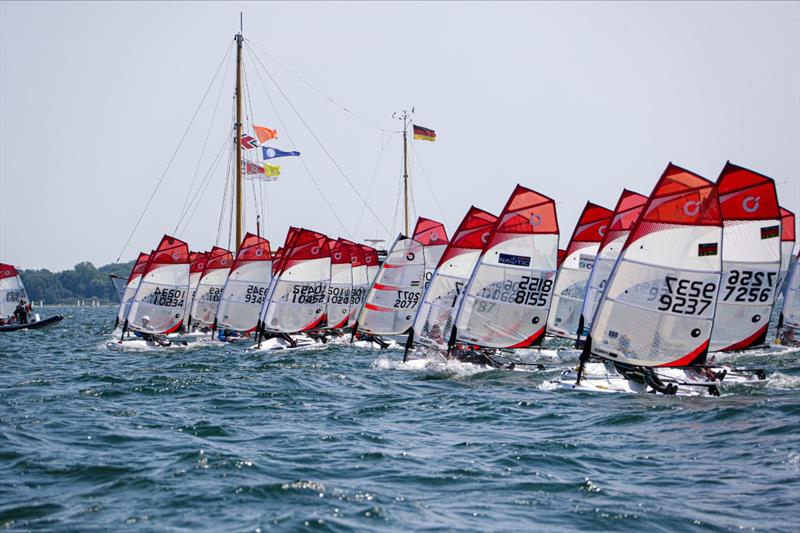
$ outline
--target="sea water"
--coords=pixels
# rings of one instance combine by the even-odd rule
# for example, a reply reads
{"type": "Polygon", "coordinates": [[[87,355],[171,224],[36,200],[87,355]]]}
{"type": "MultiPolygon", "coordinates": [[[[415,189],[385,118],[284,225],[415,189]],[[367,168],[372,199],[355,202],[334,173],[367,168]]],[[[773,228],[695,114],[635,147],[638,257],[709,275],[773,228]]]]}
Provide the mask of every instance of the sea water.
{"type": "Polygon", "coordinates": [[[310,530],[483,531],[576,530],[685,531],[759,529],[797,531],[800,512],[800,349],[755,350],[726,359],[737,364],[765,366],[771,377],[765,387],[738,387],[720,397],[675,397],[557,392],[542,386],[575,360],[550,358],[543,372],[486,370],[473,365],[426,360],[403,364],[401,351],[381,352],[338,345],[319,350],[246,354],[245,345],[211,346],[195,343],[189,348],[123,353],[106,350],[116,310],[112,307],[47,309],[67,315],[62,323],[48,330],[0,334],[0,527],[24,530],[73,531],[233,531],[310,530]]]}

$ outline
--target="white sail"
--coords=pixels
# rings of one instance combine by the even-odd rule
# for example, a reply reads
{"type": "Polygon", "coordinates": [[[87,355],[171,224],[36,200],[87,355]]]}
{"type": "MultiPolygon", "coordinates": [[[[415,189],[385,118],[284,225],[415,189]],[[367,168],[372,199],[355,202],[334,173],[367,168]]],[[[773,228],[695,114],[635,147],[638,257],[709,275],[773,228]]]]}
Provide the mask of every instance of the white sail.
{"type": "Polygon", "coordinates": [[[778,287],[780,292],[783,287],[783,283],[787,279],[787,275],[793,256],[793,252],[795,244],[795,215],[787,209],[780,207],[781,217],[781,263],[778,281],[778,287]]]}
{"type": "Polygon", "coordinates": [[[261,309],[266,297],[272,277],[272,260],[269,241],[257,235],[247,233],[240,246],[223,288],[216,314],[216,328],[250,333],[256,329],[261,309]]]}
{"type": "Polygon", "coordinates": [[[23,299],[27,302],[29,302],[24,285],[15,267],[9,264],[4,264],[0,263],[0,318],[6,319],[12,316],[19,302],[23,299]]]}
{"type": "Polygon", "coordinates": [[[137,290],[143,274],[150,258],[150,254],[140,253],[129,275],[126,286],[121,299],[117,317],[117,325],[122,324],[128,314],[133,298],[137,290]]]}
{"type": "MultiPolygon", "coordinates": [[[[365,251],[363,245],[355,244],[350,247],[351,253],[351,261],[353,281],[353,286],[351,294],[350,309],[350,315],[346,326],[351,327],[355,324],[362,306],[366,299],[367,292],[369,291],[370,283],[368,276],[368,270],[365,251]]],[[[377,264],[377,253],[370,248],[374,255],[374,259],[377,264]]]]}
{"type": "Polygon", "coordinates": [[[328,286],[330,282],[331,262],[328,239],[325,235],[304,229],[291,228],[280,258],[274,270],[274,276],[261,312],[262,329],[266,332],[293,333],[317,328],[324,322],[328,286]]]}
{"type": "Polygon", "coordinates": [[[633,226],[637,220],[647,200],[646,196],[624,189],[617,203],[609,226],[606,230],[602,240],[588,280],[581,312],[581,326],[579,335],[585,337],[590,330],[596,309],[613,268],[633,226]]]}
{"type": "Polygon", "coordinates": [[[424,286],[423,290],[427,289],[436,268],[448,244],[448,238],[445,227],[442,223],[429,219],[423,217],[419,217],[413,232],[413,239],[421,243],[423,246],[425,258],[425,271],[424,286]]]}
{"type": "Polygon", "coordinates": [[[230,251],[215,246],[207,255],[204,269],[194,294],[189,316],[190,327],[207,327],[213,325],[217,310],[221,299],[222,291],[233,263],[233,256],[230,251]]]}
{"type": "Polygon", "coordinates": [[[464,300],[456,318],[457,340],[465,344],[497,348],[525,348],[539,344],[544,336],[548,311],[550,306],[553,284],[557,272],[558,225],[554,200],[518,185],[512,194],[496,223],[468,283],[464,300]]]}
{"type": "Polygon", "coordinates": [[[592,354],[614,361],[643,366],[688,366],[704,363],[709,344],[721,272],[721,254],[722,224],[716,188],[713,183],[693,173],[670,164],[660,178],[638,220],[629,235],[599,304],[587,343],[592,354]]]}
{"type": "Polygon", "coordinates": [[[443,254],[424,293],[422,302],[414,322],[415,341],[419,344],[443,350],[447,349],[450,335],[454,325],[457,311],[460,307],[465,289],[483,248],[489,237],[497,217],[473,206],[465,216],[443,254]]]}
{"type": "Polygon", "coordinates": [[[792,262],[792,267],[788,276],[788,286],[779,322],[784,329],[789,328],[793,331],[793,336],[800,334],[800,253],[797,254],[796,261],[792,262]]]}
{"type": "Polygon", "coordinates": [[[327,327],[331,329],[338,329],[346,327],[351,315],[353,284],[353,270],[351,249],[354,244],[342,238],[328,242],[331,252],[331,274],[326,311],[327,327]]]}
{"type": "Polygon", "coordinates": [[[601,206],[587,202],[571,237],[563,258],[560,262],[553,292],[553,300],[548,318],[547,329],[551,334],[565,338],[576,339],[581,327],[580,318],[588,279],[594,266],[595,259],[604,235],[610,223],[613,212],[601,206]]]}
{"type": "Polygon", "coordinates": [[[368,293],[359,315],[358,322],[359,330],[369,334],[384,335],[405,333],[412,324],[422,293],[425,264],[422,244],[410,238],[400,235],[391,248],[368,293]]]}
{"type": "Polygon", "coordinates": [[[128,329],[145,333],[164,334],[174,332],[181,326],[184,316],[185,301],[188,292],[189,270],[189,251],[186,243],[175,238],[165,235],[156,250],[152,252],[128,311],[125,322],[128,329]]]}
{"type": "Polygon", "coordinates": [[[779,286],[779,274],[781,262],[780,213],[774,181],[758,173],[727,163],[716,183],[723,222],[722,276],[709,352],[747,349],[765,342],[771,313],[779,286]]]}

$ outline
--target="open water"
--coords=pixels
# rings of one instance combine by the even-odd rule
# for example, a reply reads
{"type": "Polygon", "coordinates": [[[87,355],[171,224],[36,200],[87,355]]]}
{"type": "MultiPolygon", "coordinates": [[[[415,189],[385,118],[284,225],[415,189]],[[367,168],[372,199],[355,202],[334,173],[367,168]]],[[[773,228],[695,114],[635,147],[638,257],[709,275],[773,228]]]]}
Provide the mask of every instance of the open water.
{"type": "Polygon", "coordinates": [[[756,352],[737,356],[736,362],[765,366],[773,374],[765,388],[741,388],[719,398],[589,394],[543,390],[542,383],[557,376],[560,363],[543,372],[482,371],[468,364],[432,365],[424,369],[398,363],[403,354],[335,346],[316,351],[246,354],[241,345],[114,354],[103,346],[111,333],[115,308],[47,308],[46,314],[61,312],[68,318],[54,329],[0,335],[0,528],[58,531],[174,531],[367,530],[470,531],[581,530],[659,531],[800,530],[800,351],[756,352]]]}

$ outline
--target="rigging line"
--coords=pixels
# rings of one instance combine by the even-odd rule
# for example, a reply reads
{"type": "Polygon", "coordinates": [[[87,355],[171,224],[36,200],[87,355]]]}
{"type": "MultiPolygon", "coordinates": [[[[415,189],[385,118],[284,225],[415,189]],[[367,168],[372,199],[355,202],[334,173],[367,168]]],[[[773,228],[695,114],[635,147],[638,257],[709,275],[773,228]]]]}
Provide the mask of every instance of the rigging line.
{"type": "MultiPolygon", "coordinates": [[[[334,216],[341,226],[346,235],[352,237],[346,226],[339,216],[329,201],[313,175],[304,157],[301,155],[299,158],[307,174],[311,180],[317,191],[334,216]]],[[[261,83],[276,116],[287,136],[293,148],[297,146],[294,141],[275,104],[258,69],[255,68],[256,75],[261,83]]],[[[248,52],[252,55],[252,51],[248,48],[248,52]]]]}
{"type": "MultiPolygon", "coordinates": [[[[226,178],[223,190],[223,197],[220,208],[220,212],[218,222],[218,226],[217,235],[214,243],[218,246],[221,240],[225,209],[227,203],[227,199],[231,178],[234,171],[233,166],[233,143],[234,142],[230,142],[227,160],[226,174],[226,178]]],[[[233,140],[233,135],[231,135],[231,141],[233,140]]]]}
{"type": "Polygon", "coordinates": [[[266,68],[260,60],[257,55],[253,54],[253,56],[260,65],[270,79],[306,128],[323,151],[334,165],[353,191],[372,214],[380,225],[387,231],[389,230],[383,223],[379,217],[353,184],[347,175],[338,163],[333,157],[310,126],[302,116],[272,75],[266,68]]]}
{"type": "Polygon", "coordinates": [[[374,122],[351,110],[345,106],[339,103],[331,97],[327,95],[300,76],[273,56],[268,53],[248,38],[244,38],[246,42],[251,45],[267,57],[269,58],[305,85],[337,107],[350,114],[374,128],[386,133],[392,133],[392,132],[381,127],[374,122]]]}
{"type": "MultiPolygon", "coordinates": [[[[247,107],[250,113],[249,120],[252,128],[254,125],[254,115],[252,105],[252,97],[247,76],[246,65],[243,61],[242,67],[247,107]]],[[[263,212],[263,205],[259,209],[259,198],[256,192],[255,183],[256,179],[254,177],[251,181],[253,193],[253,202],[257,219],[262,218],[263,212]]]]}
{"type": "MultiPolygon", "coordinates": [[[[391,133],[385,142],[381,139],[381,147],[375,168],[373,171],[371,181],[366,196],[368,201],[373,189],[380,166],[385,149],[396,133],[391,133]]],[[[354,231],[354,235],[358,234],[365,210],[365,206],[363,205],[354,231]]],[[[383,132],[381,132],[381,137],[383,137],[383,132]]]]}
{"type": "Polygon", "coordinates": [[[411,144],[414,157],[418,164],[427,185],[435,202],[440,214],[442,218],[442,223],[448,223],[443,209],[428,177],[425,169],[421,159],[415,149],[415,144],[413,141],[411,144]]]}
{"type": "Polygon", "coordinates": [[[152,193],[133,228],[121,250],[116,260],[117,264],[128,245],[159,189],[187,136],[189,131],[195,120],[218,74],[231,48],[233,43],[231,42],[222,58],[191,119],[185,129],[181,138],[166,167],[160,177],[152,193]]]}
{"type": "Polygon", "coordinates": [[[194,196],[190,202],[189,207],[191,214],[187,209],[187,211],[182,218],[181,223],[183,223],[183,229],[180,230],[180,234],[184,233],[188,227],[195,212],[202,199],[203,194],[200,191],[205,191],[212,175],[217,166],[223,152],[224,148],[228,141],[227,135],[222,145],[215,156],[207,173],[201,181],[200,185],[196,191],[194,196]],[[187,219],[186,215],[189,215],[187,219]]]}
{"type": "MultiPolygon", "coordinates": [[[[225,69],[222,76],[219,90],[212,114],[211,119],[201,150],[200,155],[197,160],[191,184],[187,190],[186,198],[180,212],[182,218],[186,211],[190,196],[196,182],[201,164],[206,151],[207,145],[215,122],[218,109],[222,94],[225,87],[225,83],[233,54],[227,54],[227,60],[225,63],[225,69]]],[[[180,220],[176,225],[176,231],[180,220]]]]}
{"type": "Polygon", "coordinates": [[[395,234],[395,229],[397,222],[399,207],[401,200],[403,185],[403,179],[402,175],[403,171],[403,161],[401,155],[400,162],[400,177],[398,181],[398,185],[396,197],[395,209],[394,214],[392,220],[392,227],[391,232],[388,236],[387,241],[387,245],[389,240],[393,239],[395,234]]]}

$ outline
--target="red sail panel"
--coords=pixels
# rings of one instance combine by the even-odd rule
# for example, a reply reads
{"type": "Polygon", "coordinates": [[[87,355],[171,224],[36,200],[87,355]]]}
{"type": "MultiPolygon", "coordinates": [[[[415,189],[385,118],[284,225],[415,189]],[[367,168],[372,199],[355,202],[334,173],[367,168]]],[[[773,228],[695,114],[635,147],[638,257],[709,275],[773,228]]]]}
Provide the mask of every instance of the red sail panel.
{"type": "Polygon", "coordinates": [[[555,202],[550,198],[518,184],[506,204],[500,217],[494,226],[493,230],[483,250],[497,245],[520,234],[558,234],[559,230],[556,213],[555,202]]]}
{"type": "Polygon", "coordinates": [[[269,241],[262,237],[248,232],[243,239],[236,256],[233,266],[231,270],[235,270],[243,263],[259,261],[268,261],[272,260],[269,241]]]}
{"type": "Polygon", "coordinates": [[[606,231],[603,239],[599,250],[603,250],[610,243],[630,231],[638,219],[647,201],[648,197],[630,190],[624,189],[619,199],[614,211],[609,228],[606,231]]]}
{"type": "Polygon", "coordinates": [[[205,267],[201,279],[213,270],[226,269],[230,269],[233,262],[233,254],[226,249],[214,246],[210,252],[207,255],[205,267]]]}
{"type": "Polygon", "coordinates": [[[579,249],[584,248],[592,244],[597,244],[601,243],[614,213],[606,208],[598,205],[591,202],[587,202],[573,232],[566,250],[566,255],[570,255],[579,249]]]}
{"type": "Polygon", "coordinates": [[[189,249],[187,243],[172,236],[164,235],[161,240],[159,246],[152,252],[146,268],[144,274],[151,272],[163,265],[189,264],[189,249]]]}
{"type": "Polygon", "coordinates": [[[567,254],[566,255],[566,250],[562,249],[558,249],[557,252],[557,266],[561,267],[560,266],[567,254]]]}
{"type": "Polygon", "coordinates": [[[12,265],[8,264],[0,263],[0,279],[11,278],[18,276],[16,268],[12,265]]]}
{"type": "Polygon", "coordinates": [[[795,242],[795,217],[794,213],[782,207],[780,208],[781,218],[781,241],[786,242],[795,242]]]}
{"type": "Polygon", "coordinates": [[[439,262],[439,266],[451,259],[469,250],[482,250],[490,237],[492,228],[497,220],[497,217],[481,209],[471,206],[464,218],[458,227],[453,237],[439,262]]]}
{"type": "Polygon", "coordinates": [[[419,242],[424,246],[445,245],[449,242],[445,227],[442,223],[429,219],[423,217],[419,217],[413,232],[413,239],[419,242]]]}
{"type": "MultiPolygon", "coordinates": [[[[141,276],[144,272],[147,266],[151,254],[140,252],[128,278],[128,284],[134,279],[141,276]]],[[[0,278],[4,277],[0,271],[0,278]]],[[[2,265],[0,265],[0,270],[2,270],[2,265]]]]}
{"type": "Polygon", "coordinates": [[[330,239],[329,243],[331,262],[334,265],[348,264],[352,262],[351,255],[351,248],[353,244],[346,240],[339,238],[338,240],[330,239]]]}
{"type": "Polygon", "coordinates": [[[721,173],[717,181],[717,186],[721,211],[723,220],[772,220],[781,218],[781,214],[774,182],[771,178],[728,162],[721,173]]]}
{"type": "Polygon", "coordinates": [[[625,245],[626,248],[643,236],[677,225],[708,226],[721,226],[722,222],[716,187],[714,183],[690,171],[669,163],[656,185],[641,214],[630,233],[625,245]]]}
{"type": "Polygon", "coordinates": [[[282,273],[298,263],[309,260],[325,258],[330,256],[330,249],[328,245],[328,237],[323,234],[301,228],[296,230],[291,237],[291,243],[284,249],[278,269],[278,273],[282,273]]]}
{"type": "Polygon", "coordinates": [[[370,246],[366,245],[359,245],[364,255],[364,261],[368,267],[374,266],[378,266],[379,262],[377,251],[376,249],[370,246]]]}

